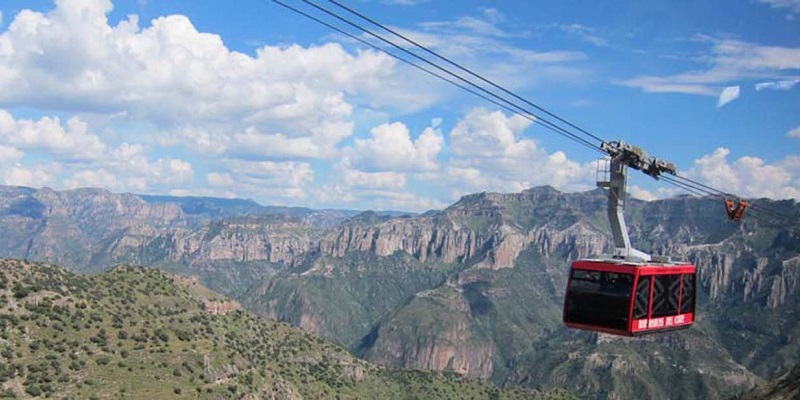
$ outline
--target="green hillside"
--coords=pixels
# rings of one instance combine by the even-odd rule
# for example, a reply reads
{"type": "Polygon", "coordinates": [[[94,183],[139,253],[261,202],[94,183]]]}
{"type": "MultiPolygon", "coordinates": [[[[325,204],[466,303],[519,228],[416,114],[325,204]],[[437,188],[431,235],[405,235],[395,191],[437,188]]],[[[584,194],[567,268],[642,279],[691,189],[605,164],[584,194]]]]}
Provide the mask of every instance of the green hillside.
{"type": "Polygon", "coordinates": [[[566,394],[558,392],[543,394],[531,391],[501,391],[486,381],[466,378],[453,373],[390,370],[359,360],[340,348],[283,323],[265,321],[238,309],[237,304],[200,286],[195,280],[170,275],[153,269],[121,266],[101,275],[74,274],[52,265],[0,259],[0,398],[24,398],[35,397],[85,399],[102,398],[249,398],[299,399],[304,398],[387,398],[470,398],[481,399],[564,398],[566,394]]]}
{"type": "Polygon", "coordinates": [[[791,370],[782,376],[772,381],[758,387],[732,399],[734,400],[795,400],[800,398],[800,363],[791,370]]]}

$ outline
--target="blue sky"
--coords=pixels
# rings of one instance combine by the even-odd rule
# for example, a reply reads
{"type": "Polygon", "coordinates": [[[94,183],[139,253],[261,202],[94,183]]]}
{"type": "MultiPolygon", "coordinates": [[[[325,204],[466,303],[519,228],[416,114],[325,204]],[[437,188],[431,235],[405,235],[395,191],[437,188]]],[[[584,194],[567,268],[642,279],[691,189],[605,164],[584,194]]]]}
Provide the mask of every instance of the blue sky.
{"type": "MultiPolygon", "coordinates": [[[[122,1],[96,0],[4,1],[0,8],[0,183],[61,189],[89,186],[123,192],[241,197],[269,204],[321,207],[423,210],[443,207],[467,193],[483,191],[513,192],[547,183],[567,192],[593,188],[596,154],[521,117],[431,77],[268,1],[239,2],[156,0],[122,1]]],[[[800,199],[800,0],[682,1],[491,1],[350,0],[344,2],[607,140],[626,140],[677,164],[682,174],[744,196],[800,199]]],[[[678,194],[678,190],[634,173],[630,191],[645,200],[678,194]]],[[[313,11],[300,0],[286,0],[290,5],[313,11]]]]}

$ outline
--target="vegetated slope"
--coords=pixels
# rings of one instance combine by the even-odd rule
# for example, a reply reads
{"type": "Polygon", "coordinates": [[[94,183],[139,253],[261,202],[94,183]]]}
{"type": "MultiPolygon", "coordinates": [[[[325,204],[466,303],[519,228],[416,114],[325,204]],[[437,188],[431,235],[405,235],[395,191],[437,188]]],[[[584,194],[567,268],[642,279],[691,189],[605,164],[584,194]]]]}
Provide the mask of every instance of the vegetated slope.
{"type": "Polygon", "coordinates": [[[762,385],[735,398],[735,400],[795,400],[800,399],[800,363],[791,370],[782,376],[766,384],[762,385]]]}
{"type": "Polygon", "coordinates": [[[101,275],[76,275],[56,266],[0,259],[0,394],[8,397],[53,396],[68,398],[273,398],[277,399],[326,398],[454,398],[568,398],[564,392],[502,391],[485,381],[467,378],[451,373],[388,370],[357,359],[338,347],[283,323],[261,320],[239,309],[237,304],[202,287],[195,280],[166,274],[153,269],[121,266],[101,275]]]}

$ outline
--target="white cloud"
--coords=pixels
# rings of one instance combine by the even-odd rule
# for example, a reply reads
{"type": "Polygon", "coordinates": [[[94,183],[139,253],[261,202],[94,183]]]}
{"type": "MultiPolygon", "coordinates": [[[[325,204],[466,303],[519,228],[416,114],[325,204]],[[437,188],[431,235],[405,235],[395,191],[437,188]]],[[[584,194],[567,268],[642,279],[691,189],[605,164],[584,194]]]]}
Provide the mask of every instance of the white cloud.
{"type": "Polygon", "coordinates": [[[477,190],[510,191],[519,191],[535,186],[548,184],[562,190],[585,190],[591,188],[594,168],[591,164],[583,165],[568,159],[565,153],[561,152],[548,153],[533,140],[522,137],[523,131],[531,125],[530,121],[518,115],[508,117],[500,111],[491,112],[480,108],[472,111],[454,127],[450,134],[452,156],[447,169],[448,179],[454,183],[453,193],[471,192],[477,190]]]}
{"type": "Polygon", "coordinates": [[[324,185],[312,190],[313,194],[317,201],[323,204],[334,205],[347,205],[352,203],[357,200],[351,187],[349,186],[337,184],[330,184],[324,185]]]}
{"type": "Polygon", "coordinates": [[[29,120],[15,120],[8,111],[0,109],[0,143],[5,143],[26,150],[42,151],[63,160],[89,160],[101,157],[107,150],[106,146],[102,143],[99,137],[88,132],[88,124],[76,117],[69,118],[64,128],[59,118],[44,117],[37,121],[29,120]]]}
{"type": "Polygon", "coordinates": [[[731,39],[716,39],[705,36],[697,36],[695,40],[713,44],[709,53],[705,58],[711,67],[704,70],[695,70],[673,75],[663,76],[645,75],[615,82],[620,85],[639,88],[646,92],[663,93],[682,93],[713,96],[719,96],[719,90],[733,82],[748,79],[769,79],[783,81],[786,74],[796,74],[800,69],[800,47],[765,46],[731,39]]]}
{"type": "Polygon", "coordinates": [[[160,158],[152,162],[142,146],[125,143],[112,150],[90,168],[80,168],[64,181],[64,185],[68,188],[83,187],[102,187],[113,191],[130,192],[149,192],[163,186],[170,186],[189,183],[193,180],[194,172],[190,163],[183,160],[171,158],[160,158]]]}
{"type": "Polygon", "coordinates": [[[458,19],[451,21],[427,22],[423,22],[419,24],[422,28],[430,30],[435,30],[462,31],[466,31],[485,36],[504,37],[510,36],[495,25],[496,20],[489,19],[485,20],[473,17],[459,17],[458,19]]]}
{"type": "Polygon", "coordinates": [[[350,169],[345,169],[342,174],[343,181],[348,187],[352,188],[361,189],[365,188],[370,189],[393,190],[397,191],[405,188],[407,182],[405,174],[394,172],[366,172],[350,169]]]}
{"type": "Polygon", "coordinates": [[[329,184],[314,190],[314,196],[318,201],[344,208],[354,205],[359,206],[365,202],[368,204],[367,208],[375,210],[397,210],[417,212],[422,212],[433,209],[441,209],[449,205],[444,202],[417,194],[407,190],[397,190],[390,187],[386,188],[353,187],[348,185],[329,184]]]}
{"type": "Polygon", "coordinates": [[[16,148],[8,146],[0,145],[0,166],[5,165],[13,165],[17,163],[21,160],[24,155],[24,153],[16,148]]]}
{"type": "Polygon", "coordinates": [[[645,201],[652,201],[658,198],[651,192],[640,187],[635,185],[630,185],[628,189],[629,194],[634,198],[645,201]]]}
{"type": "Polygon", "coordinates": [[[473,16],[463,16],[448,20],[419,22],[417,30],[395,28],[399,33],[464,65],[469,65],[473,71],[480,71],[481,75],[507,88],[518,89],[530,87],[547,82],[567,82],[572,83],[584,79],[589,75],[578,64],[587,58],[584,52],[563,50],[537,51],[517,46],[512,40],[521,36],[505,30],[503,24],[505,18],[494,9],[484,9],[481,15],[473,16]]]}
{"type": "Polygon", "coordinates": [[[773,81],[757,83],[754,88],[758,91],[763,90],[790,90],[798,83],[800,83],[800,79],[789,79],[785,80],[773,81]]]}
{"type": "Polygon", "coordinates": [[[220,126],[217,124],[207,124],[204,126],[199,126],[185,125],[169,131],[162,131],[157,133],[151,141],[158,146],[182,146],[188,149],[195,154],[208,155],[218,155],[227,152],[231,138],[225,131],[228,126],[220,126]]]}
{"type": "Polygon", "coordinates": [[[207,174],[206,181],[212,189],[220,189],[234,193],[240,197],[256,198],[265,201],[285,203],[300,200],[305,200],[310,186],[314,179],[314,172],[309,163],[298,162],[249,161],[229,159],[222,161],[226,171],[215,171],[207,174]]]}
{"type": "Polygon", "coordinates": [[[628,188],[628,193],[634,198],[645,201],[651,201],[659,199],[663,199],[676,196],[677,195],[693,194],[687,192],[682,189],[671,186],[660,187],[653,191],[647,190],[635,185],[630,185],[628,188]]]}
{"type": "Polygon", "coordinates": [[[447,206],[448,204],[409,192],[405,191],[384,191],[377,190],[373,191],[368,191],[360,194],[371,199],[375,209],[384,210],[405,210],[417,212],[421,212],[433,209],[441,209],[447,206]]]}
{"type": "Polygon", "coordinates": [[[8,105],[117,115],[118,120],[147,124],[158,135],[151,141],[184,146],[193,151],[221,154],[232,146],[229,156],[262,157],[266,159],[295,156],[294,147],[305,147],[300,157],[331,157],[338,142],[352,134],[353,107],[350,98],[357,98],[366,103],[405,107],[408,102],[385,91],[387,87],[400,86],[392,80],[409,78],[395,75],[394,58],[370,50],[351,54],[337,44],[306,47],[297,46],[261,46],[253,56],[229,50],[218,35],[199,32],[186,16],[174,15],[154,19],[149,26],[141,28],[135,15],[111,27],[106,16],[113,6],[108,0],[58,1],[55,9],[45,14],[26,10],[18,13],[0,38],[0,102],[8,105]],[[281,142],[265,154],[241,152],[246,146],[256,150],[265,141],[281,142]],[[307,149],[309,141],[317,148],[307,149]]]}
{"type": "Polygon", "coordinates": [[[800,138],[800,126],[797,127],[788,131],[786,135],[789,137],[796,138],[800,138]]]}
{"type": "Polygon", "coordinates": [[[345,138],[352,135],[354,124],[349,122],[323,122],[318,126],[310,129],[310,136],[292,137],[283,133],[266,134],[253,127],[248,128],[243,132],[234,134],[229,144],[228,155],[245,158],[253,158],[265,160],[275,159],[320,158],[330,158],[338,154],[337,145],[345,138]]]}
{"type": "Polygon", "coordinates": [[[720,93],[717,108],[721,107],[737,99],[740,95],[740,86],[729,86],[722,90],[720,93]]]}
{"type": "Polygon", "coordinates": [[[140,29],[135,15],[111,27],[105,15],[112,7],[108,1],[60,1],[55,9],[46,15],[30,11],[20,12],[2,36],[13,51],[0,58],[3,69],[0,81],[7,89],[0,96],[6,104],[51,105],[58,104],[100,111],[127,111],[133,114],[165,122],[216,120],[236,115],[244,119],[265,121],[274,118],[314,118],[326,113],[347,116],[349,106],[319,107],[346,90],[357,90],[375,83],[374,78],[390,73],[394,61],[381,54],[365,52],[354,58],[335,43],[306,49],[299,46],[260,48],[255,57],[228,50],[218,35],[198,32],[186,16],[175,15],[154,19],[150,28],[140,29]]]}
{"type": "Polygon", "coordinates": [[[557,24],[548,26],[548,28],[555,28],[570,36],[577,38],[577,39],[594,45],[598,47],[608,47],[609,45],[607,41],[596,33],[596,29],[591,27],[586,26],[579,24],[557,24]]]}
{"type": "Polygon", "coordinates": [[[744,156],[731,163],[727,158],[730,154],[730,150],[726,148],[718,148],[714,152],[696,160],[692,169],[688,172],[688,176],[698,178],[710,185],[730,193],[734,193],[748,197],[791,198],[800,199],[800,158],[793,156],[772,164],[768,163],[758,157],[744,156]]]}
{"type": "Polygon", "coordinates": [[[800,13],[800,0],[758,0],[758,2],[771,5],[769,7],[780,9],[788,9],[795,13],[800,13]]]}
{"type": "Polygon", "coordinates": [[[54,179],[51,166],[36,166],[31,168],[27,168],[20,165],[16,165],[3,172],[2,177],[3,184],[8,185],[17,186],[40,187],[49,185],[53,183],[54,179]]]}
{"type": "Polygon", "coordinates": [[[53,161],[46,167],[40,165],[28,166],[16,165],[4,178],[17,184],[32,184],[36,182],[68,187],[90,186],[122,191],[144,191],[158,186],[191,182],[194,174],[192,166],[188,161],[170,157],[164,157],[154,160],[147,154],[147,149],[139,144],[123,143],[115,147],[107,146],[96,134],[92,133],[88,123],[76,117],[71,117],[64,123],[57,117],[43,117],[39,120],[15,119],[8,111],[0,109],[0,160],[9,159],[17,163],[22,159],[22,151],[38,156],[48,157],[53,161]],[[62,182],[56,181],[55,169],[67,176],[62,182]]]}
{"type": "Polygon", "coordinates": [[[427,128],[418,136],[416,140],[412,141],[409,130],[403,123],[396,122],[389,124],[383,124],[372,129],[370,139],[356,139],[353,147],[344,151],[352,160],[352,165],[359,170],[370,172],[388,171],[397,172],[417,172],[432,171],[438,169],[437,158],[444,145],[444,139],[439,131],[431,127],[427,128]]]}
{"type": "Polygon", "coordinates": [[[481,11],[484,17],[489,21],[495,24],[506,20],[506,16],[502,12],[497,9],[492,7],[482,8],[481,11]]]}
{"type": "Polygon", "coordinates": [[[65,181],[66,188],[91,187],[99,187],[114,191],[124,191],[129,190],[135,192],[139,192],[144,191],[147,187],[145,179],[137,176],[127,179],[118,177],[104,168],[99,169],[85,170],[78,171],[65,181]]]}
{"type": "Polygon", "coordinates": [[[334,168],[333,181],[312,192],[318,202],[347,207],[351,207],[357,203],[368,203],[370,208],[385,209],[399,209],[417,211],[426,210],[435,205],[442,205],[438,201],[414,194],[408,186],[410,179],[421,180],[433,176],[440,178],[438,156],[444,145],[444,139],[439,130],[441,119],[432,120],[432,127],[427,128],[413,140],[407,127],[401,123],[387,123],[374,127],[369,138],[355,140],[353,146],[345,148],[342,152],[342,157],[334,168]]]}

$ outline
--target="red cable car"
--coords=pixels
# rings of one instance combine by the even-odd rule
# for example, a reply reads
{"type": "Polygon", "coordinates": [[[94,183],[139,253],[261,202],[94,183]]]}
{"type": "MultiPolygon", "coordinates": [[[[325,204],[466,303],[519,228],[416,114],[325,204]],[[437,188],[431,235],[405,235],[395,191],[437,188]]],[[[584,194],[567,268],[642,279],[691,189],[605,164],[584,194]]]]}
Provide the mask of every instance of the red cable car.
{"type": "Polygon", "coordinates": [[[634,263],[621,260],[587,260],[576,260],[572,265],[565,299],[563,319],[567,327],[628,336],[687,328],[693,324],[695,307],[695,285],[696,267],[690,264],[670,263],[634,263]]]}
{"type": "Polygon", "coordinates": [[[657,179],[661,173],[676,174],[674,165],[649,156],[639,148],[622,142],[606,142],[600,147],[612,157],[604,168],[598,168],[598,186],[608,188],[608,215],[614,243],[613,254],[591,259],[578,260],[572,263],[564,302],[563,320],[566,327],[629,336],[688,328],[693,324],[695,315],[696,267],[687,263],[673,262],[667,257],[652,256],[635,249],[631,245],[623,213],[627,172],[627,167],[638,169],[657,179]]]}

